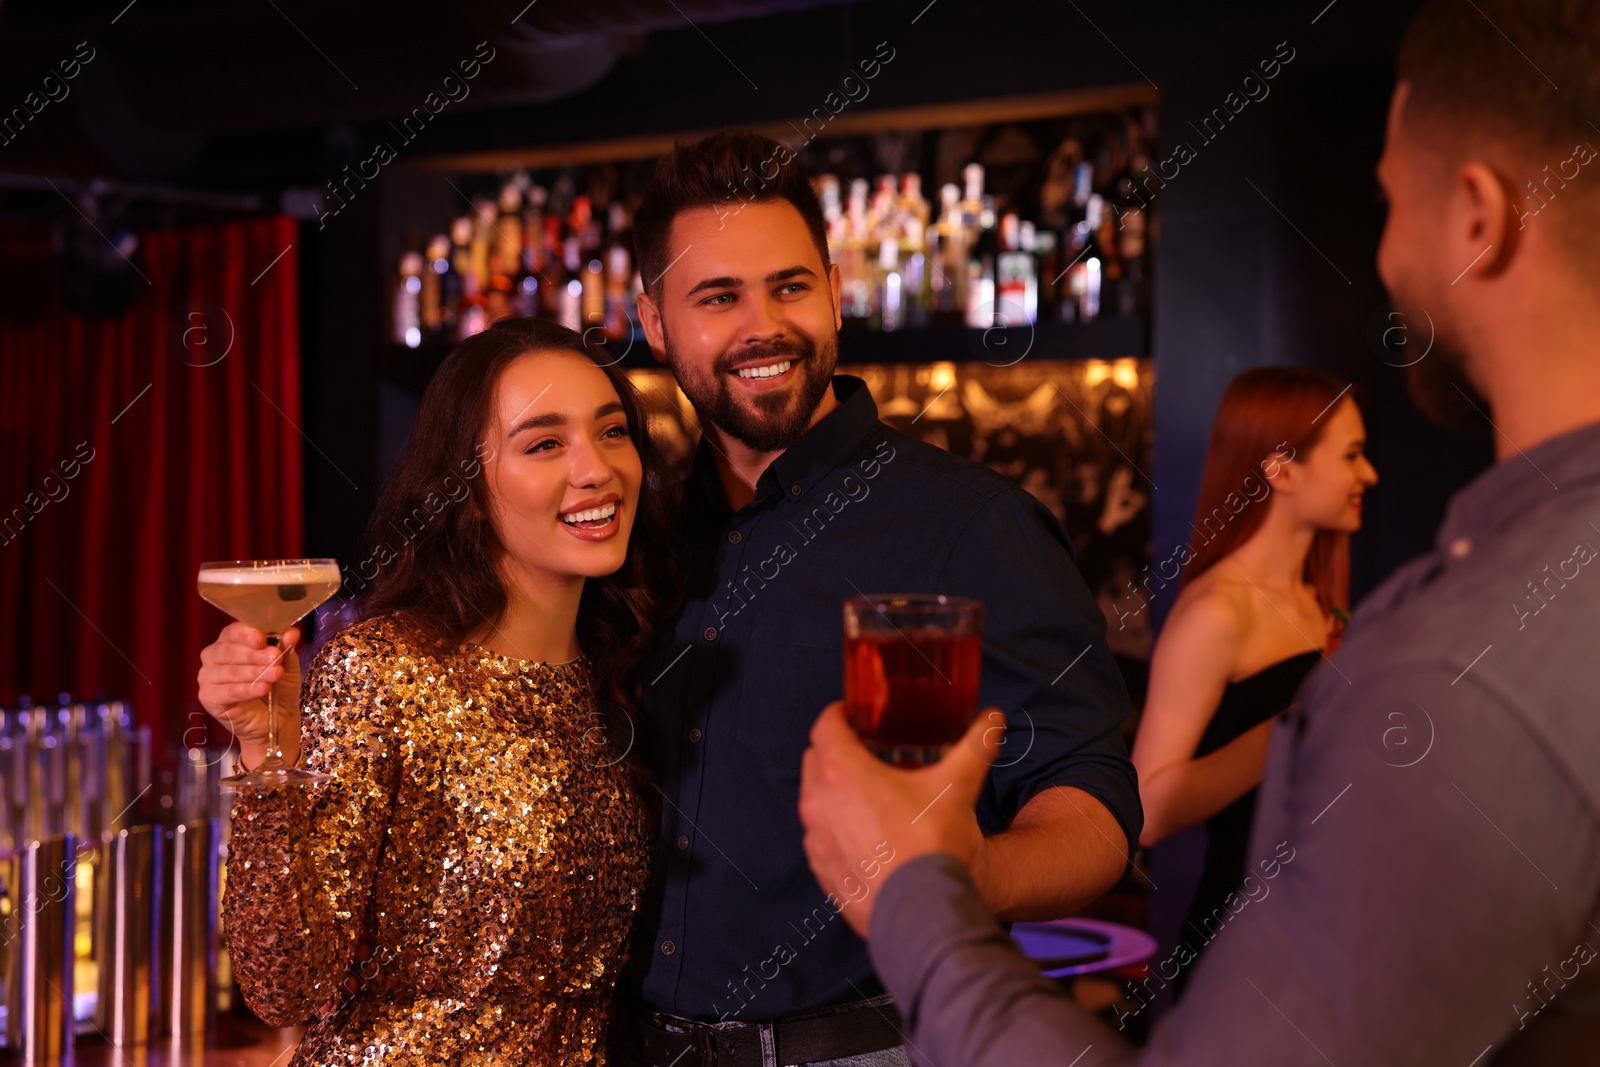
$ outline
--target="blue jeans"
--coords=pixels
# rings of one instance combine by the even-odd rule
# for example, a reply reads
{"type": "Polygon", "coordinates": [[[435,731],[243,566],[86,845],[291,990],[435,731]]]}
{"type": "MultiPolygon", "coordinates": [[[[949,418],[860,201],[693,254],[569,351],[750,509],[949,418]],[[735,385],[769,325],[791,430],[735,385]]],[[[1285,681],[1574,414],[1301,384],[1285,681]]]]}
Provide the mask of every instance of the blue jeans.
{"type": "Polygon", "coordinates": [[[839,1059],[815,1062],[804,1067],[911,1067],[911,1061],[908,1054],[903,1047],[896,1047],[875,1052],[839,1059]]]}
{"type": "MultiPolygon", "coordinates": [[[[912,1067],[912,1061],[904,1048],[898,1046],[873,1052],[822,1061],[811,1061],[799,1067],[912,1067]]],[[[646,1067],[646,1060],[626,1041],[614,1051],[613,1061],[631,1067],[646,1067]]],[[[775,1064],[771,1027],[762,1024],[764,1054],[768,1061],[775,1064]]],[[[662,1020],[669,1029],[682,1032],[696,1024],[667,1017],[662,1020]]],[[[711,1030],[746,1028],[753,1024],[737,1022],[708,1024],[711,1030]]],[[[880,1007],[890,1003],[888,995],[881,995],[865,1003],[880,1007]]],[[[859,1005],[841,1006],[845,1011],[859,1005]]],[[[673,1067],[665,1064],[655,1064],[654,1067],[673,1067]]]]}

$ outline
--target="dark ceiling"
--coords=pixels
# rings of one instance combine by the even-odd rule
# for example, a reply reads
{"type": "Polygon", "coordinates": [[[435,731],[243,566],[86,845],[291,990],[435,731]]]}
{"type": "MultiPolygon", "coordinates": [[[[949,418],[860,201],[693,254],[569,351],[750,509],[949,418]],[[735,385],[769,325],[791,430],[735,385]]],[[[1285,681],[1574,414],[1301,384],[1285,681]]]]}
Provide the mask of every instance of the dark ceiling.
{"type": "Polygon", "coordinates": [[[898,49],[892,76],[878,79],[869,109],[1147,81],[1218,93],[1237,77],[1235,51],[1292,33],[1311,56],[1348,58],[1369,53],[1382,64],[1392,0],[1340,0],[1336,15],[1312,23],[1324,0],[1079,0],[432,0],[0,0],[0,218],[20,219],[63,199],[42,180],[98,179],[256,196],[271,205],[288,186],[315,187],[396,133],[405,116],[431,106],[439,115],[404,153],[410,163],[422,157],[774,121],[807,113],[884,39],[898,49]]]}
{"type": "Polygon", "coordinates": [[[0,153],[0,168],[152,178],[180,178],[219,140],[397,119],[424,105],[449,108],[452,117],[498,108],[535,105],[567,98],[600,82],[622,58],[643,54],[652,34],[685,30],[717,49],[710,32],[727,22],[849,4],[851,0],[462,0],[449,4],[412,0],[395,3],[339,3],[317,0],[12,0],[0,16],[0,108],[17,108],[0,153]]]}

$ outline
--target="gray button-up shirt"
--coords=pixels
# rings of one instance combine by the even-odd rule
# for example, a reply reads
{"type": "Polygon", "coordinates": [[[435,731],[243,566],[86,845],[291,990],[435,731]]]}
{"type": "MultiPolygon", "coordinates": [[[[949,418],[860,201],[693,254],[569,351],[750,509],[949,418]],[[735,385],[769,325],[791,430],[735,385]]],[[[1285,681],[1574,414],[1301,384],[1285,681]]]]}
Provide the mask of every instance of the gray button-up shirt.
{"type": "MultiPolygon", "coordinates": [[[[985,912],[960,865],[946,856],[923,857],[895,873],[881,888],[870,933],[873,961],[909,1023],[912,1053],[940,1067],[1127,1064],[1504,1067],[1512,1063],[1600,1063],[1600,424],[1592,424],[1500,462],[1454,497],[1432,553],[1406,565],[1363,602],[1338,653],[1318,666],[1274,732],[1244,881],[1236,895],[1204,924],[1210,946],[1178,1007],[1156,1027],[1145,1050],[1134,1050],[1045,981],[985,912]]],[[[1188,961],[1176,955],[1158,959],[1119,1016],[1124,1022],[1188,961]]]]}

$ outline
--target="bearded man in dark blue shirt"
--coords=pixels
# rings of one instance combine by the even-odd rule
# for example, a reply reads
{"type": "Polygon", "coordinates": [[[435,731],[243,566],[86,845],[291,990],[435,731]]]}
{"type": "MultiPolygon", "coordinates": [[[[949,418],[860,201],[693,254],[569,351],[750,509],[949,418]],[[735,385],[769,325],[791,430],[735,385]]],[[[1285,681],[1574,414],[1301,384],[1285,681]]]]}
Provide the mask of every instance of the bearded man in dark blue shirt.
{"type": "MultiPolygon", "coordinates": [[[[973,877],[988,908],[1015,921],[1067,915],[1104,893],[1125,873],[1142,824],[1136,777],[1119,730],[1130,703],[1104,638],[1105,620],[1075,567],[1063,530],[1040,502],[995,472],[882,424],[863,380],[836,373],[841,273],[829,260],[822,209],[807,177],[784,145],[754,135],[722,134],[678,149],[661,161],[635,217],[643,326],[655,356],[669,365],[697,411],[702,432],[677,533],[687,577],[683,603],[656,655],[644,664],[642,748],[659,776],[661,824],[652,885],[621,994],[615,1061],[664,1067],[806,1064],[854,1067],[908,1064],[897,1010],[878,981],[864,944],[839,913],[873,888],[879,867],[895,858],[887,841],[837,895],[824,891],[808,868],[797,812],[801,759],[817,710],[841,694],[843,600],[859,592],[940,593],[977,598],[985,609],[980,706],[1005,712],[1008,741],[984,792],[955,819],[973,857],[973,877]]],[[[266,650],[225,633],[205,656],[200,697],[226,721],[230,704],[278,681],[283,669],[256,670],[266,650]]]]}
{"type": "MultiPolygon", "coordinates": [[[[986,606],[980,704],[1003,709],[1014,724],[1004,753],[978,802],[960,817],[975,850],[974,877],[987,906],[1010,920],[1058,918],[1100,896],[1124,874],[1142,822],[1136,780],[1119,731],[1129,700],[1104,638],[1104,621],[1053,516],[1007,478],[885,426],[863,381],[836,373],[841,273],[829,260],[823,214],[808,178],[785,146],[753,134],[720,134],[676,150],[659,164],[635,217],[643,327],[656,358],[669,365],[700,419],[702,436],[686,486],[682,537],[689,586],[668,638],[644,669],[647,746],[660,778],[662,818],[653,889],[636,943],[619,1037],[622,1059],[668,1067],[690,1064],[907,1063],[897,1019],[860,940],[838,916],[845,900],[825,892],[808,870],[796,808],[801,759],[816,712],[841,692],[842,601],[862,592],[941,593],[978,598],[986,606]]],[[[867,862],[856,891],[869,892],[874,864],[867,862]]]]}

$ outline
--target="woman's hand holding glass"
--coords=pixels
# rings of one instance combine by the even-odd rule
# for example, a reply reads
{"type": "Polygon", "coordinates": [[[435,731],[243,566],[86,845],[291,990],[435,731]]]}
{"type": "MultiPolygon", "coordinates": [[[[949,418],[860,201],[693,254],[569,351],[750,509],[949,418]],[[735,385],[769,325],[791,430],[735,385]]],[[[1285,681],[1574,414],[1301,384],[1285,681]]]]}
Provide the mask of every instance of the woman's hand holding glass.
{"type": "Polygon", "coordinates": [[[279,721],[278,740],[285,762],[295,764],[299,753],[299,695],[301,676],[299,657],[293,653],[302,634],[296,626],[283,631],[278,647],[267,646],[265,632],[235,621],[221,630],[216,641],[201,652],[201,668],[197,674],[199,700],[207,712],[230,728],[239,744],[241,763],[248,769],[259,765],[268,752],[268,692],[271,688],[279,721]]]}

